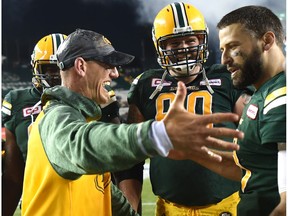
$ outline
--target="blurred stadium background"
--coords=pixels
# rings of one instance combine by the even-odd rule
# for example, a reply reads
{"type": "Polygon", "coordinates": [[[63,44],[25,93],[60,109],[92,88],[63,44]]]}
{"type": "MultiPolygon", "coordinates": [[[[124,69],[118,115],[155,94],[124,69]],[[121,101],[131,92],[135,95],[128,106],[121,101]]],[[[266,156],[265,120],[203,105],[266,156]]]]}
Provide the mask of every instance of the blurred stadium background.
{"type": "MultiPolygon", "coordinates": [[[[33,48],[37,41],[45,35],[52,33],[60,32],[68,35],[77,28],[84,28],[93,30],[103,34],[109,38],[116,49],[135,55],[135,59],[133,63],[120,69],[120,77],[111,84],[116,92],[117,98],[121,105],[120,114],[125,122],[127,114],[127,93],[133,79],[148,68],[152,68],[159,67],[156,59],[156,55],[153,43],[151,37],[151,32],[152,22],[155,16],[160,9],[175,0],[108,0],[73,0],[65,1],[52,0],[44,3],[40,0],[2,0],[2,44],[1,48],[2,54],[2,71],[1,76],[2,80],[1,93],[2,100],[11,89],[19,89],[31,86],[32,73],[30,63],[30,58],[33,48]]],[[[280,0],[273,1],[267,0],[249,0],[235,1],[227,0],[209,1],[209,7],[207,7],[207,1],[201,0],[197,1],[193,0],[187,0],[186,2],[194,5],[201,10],[205,17],[210,31],[209,38],[209,46],[210,53],[208,63],[220,63],[220,53],[218,47],[218,35],[215,27],[217,22],[221,16],[231,10],[242,6],[251,4],[267,6],[275,12],[282,21],[286,30],[286,0],[280,0]]],[[[143,216],[149,216],[153,215],[156,199],[152,192],[148,174],[149,172],[149,160],[147,160],[145,168],[145,176],[143,192],[143,216]]],[[[20,215],[19,208],[14,216],[20,215]]]]}

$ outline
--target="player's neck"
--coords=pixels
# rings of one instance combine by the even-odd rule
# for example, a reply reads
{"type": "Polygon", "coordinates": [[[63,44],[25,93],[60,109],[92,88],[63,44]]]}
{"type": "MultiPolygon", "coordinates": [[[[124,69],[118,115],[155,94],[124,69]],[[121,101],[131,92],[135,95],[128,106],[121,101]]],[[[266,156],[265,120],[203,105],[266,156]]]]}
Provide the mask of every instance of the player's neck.
{"type": "Polygon", "coordinates": [[[187,84],[195,80],[198,75],[194,75],[196,76],[181,77],[176,77],[177,80],[181,81],[186,84],[187,84]]]}

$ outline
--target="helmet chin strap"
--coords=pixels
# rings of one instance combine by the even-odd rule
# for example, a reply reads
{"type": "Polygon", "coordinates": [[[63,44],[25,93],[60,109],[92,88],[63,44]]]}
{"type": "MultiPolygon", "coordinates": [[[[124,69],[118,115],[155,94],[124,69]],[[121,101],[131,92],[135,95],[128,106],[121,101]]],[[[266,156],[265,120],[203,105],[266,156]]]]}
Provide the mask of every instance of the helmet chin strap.
{"type": "Polygon", "coordinates": [[[210,93],[213,94],[214,92],[214,91],[211,86],[210,87],[209,81],[206,75],[206,72],[203,66],[202,71],[203,69],[202,75],[203,73],[203,81],[204,81],[207,88],[210,93]]]}
{"type": "Polygon", "coordinates": [[[32,83],[35,88],[38,92],[42,93],[42,92],[45,88],[49,88],[51,87],[46,80],[43,79],[39,81],[40,80],[38,80],[34,77],[32,77],[32,83]]]}
{"type": "MultiPolygon", "coordinates": [[[[192,70],[197,66],[195,65],[199,65],[201,66],[201,70],[199,72],[191,74],[192,75],[187,75],[186,77],[191,76],[197,75],[201,73],[203,74],[203,81],[204,81],[207,88],[210,93],[213,94],[214,92],[214,91],[210,85],[209,82],[208,77],[207,79],[205,68],[199,63],[197,63],[192,66],[192,70]]],[[[163,74],[161,80],[160,84],[159,84],[150,96],[149,99],[153,99],[157,93],[161,91],[163,87],[163,85],[165,78],[168,73],[168,69],[166,69],[163,74]]],[[[186,76],[178,76],[179,77],[184,77],[186,76]]],[[[176,76],[174,76],[174,77],[178,77],[176,76]]]]}
{"type": "Polygon", "coordinates": [[[167,74],[168,74],[168,70],[166,69],[163,74],[161,80],[160,84],[159,85],[158,84],[156,88],[150,96],[149,99],[153,99],[156,94],[162,90],[164,81],[167,74]]]}
{"type": "Polygon", "coordinates": [[[43,82],[44,88],[50,88],[51,87],[45,79],[41,79],[42,84],[43,82]]]}

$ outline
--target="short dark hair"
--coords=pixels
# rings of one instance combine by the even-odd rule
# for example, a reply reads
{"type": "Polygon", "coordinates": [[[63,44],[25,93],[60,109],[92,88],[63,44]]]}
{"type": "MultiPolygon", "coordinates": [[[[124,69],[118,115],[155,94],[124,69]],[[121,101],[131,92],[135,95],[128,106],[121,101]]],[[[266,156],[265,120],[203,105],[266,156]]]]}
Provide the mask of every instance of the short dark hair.
{"type": "Polygon", "coordinates": [[[251,35],[259,39],[268,31],[272,31],[275,35],[276,39],[276,42],[279,47],[283,47],[285,38],[284,33],[283,27],[279,18],[269,9],[262,6],[258,6],[252,5],[250,6],[245,6],[237,9],[227,14],[221,19],[217,25],[217,28],[220,30],[232,24],[239,23],[251,33],[251,35]]]}

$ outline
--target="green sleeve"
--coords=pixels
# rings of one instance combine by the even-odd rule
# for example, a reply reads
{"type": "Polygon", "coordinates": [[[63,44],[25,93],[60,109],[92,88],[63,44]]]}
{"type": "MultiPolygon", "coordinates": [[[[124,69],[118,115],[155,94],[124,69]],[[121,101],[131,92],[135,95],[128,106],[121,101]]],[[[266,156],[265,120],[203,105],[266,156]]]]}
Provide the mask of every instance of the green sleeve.
{"type": "Polygon", "coordinates": [[[13,126],[14,120],[13,122],[13,118],[15,114],[15,113],[13,109],[14,107],[11,105],[13,104],[12,99],[12,95],[11,90],[5,97],[3,101],[2,102],[2,107],[1,111],[2,115],[2,126],[4,126],[12,132],[15,133],[15,126],[13,126]]]}
{"type": "Polygon", "coordinates": [[[127,200],[121,191],[112,183],[111,182],[111,187],[112,211],[112,215],[115,216],[130,216],[128,215],[135,216],[139,216],[139,214],[134,211],[132,207],[127,200]]]}
{"type": "Polygon", "coordinates": [[[39,124],[39,131],[44,148],[50,162],[59,175],[68,179],[75,179],[84,174],[99,174],[107,172],[113,172],[127,169],[151,156],[153,156],[157,154],[153,147],[152,142],[149,136],[149,131],[152,120],[138,124],[112,124],[95,121],[87,122],[83,115],[77,110],[65,105],[59,105],[47,111],[39,124]]]}

